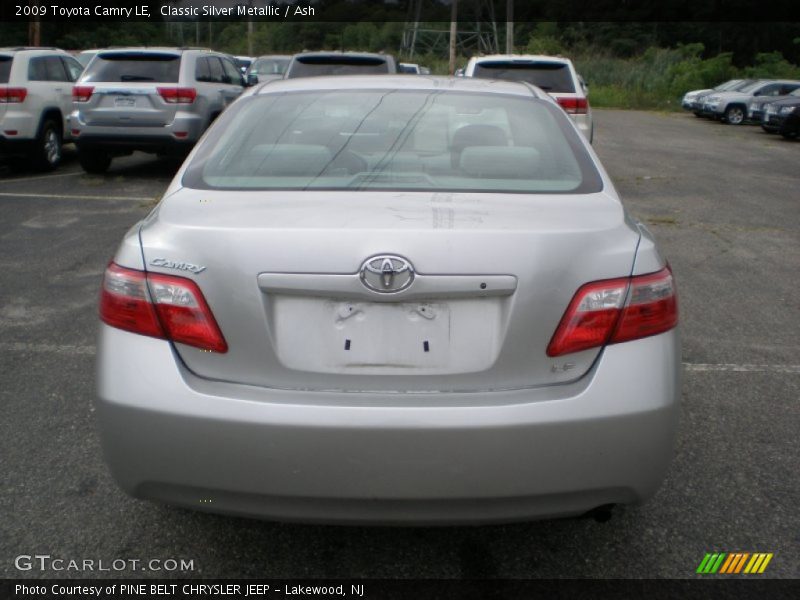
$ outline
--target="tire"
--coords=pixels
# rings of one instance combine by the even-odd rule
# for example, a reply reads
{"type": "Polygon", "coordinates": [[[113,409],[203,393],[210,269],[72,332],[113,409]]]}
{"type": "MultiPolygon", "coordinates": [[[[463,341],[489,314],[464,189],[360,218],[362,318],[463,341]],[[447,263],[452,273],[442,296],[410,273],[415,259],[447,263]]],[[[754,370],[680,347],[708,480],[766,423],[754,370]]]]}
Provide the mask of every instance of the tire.
{"type": "Polygon", "coordinates": [[[104,174],[110,166],[112,158],[101,150],[81,150],[79,147],[78,154],[78,161],[81,166],[87,173],[94,174],[104,174]]]}
{"type": "Polygon", "coordinates": [[[796,131],[785,131],[781,132],[782,137],[788,140],[794,140],[798,138],[798,131],[794,130],[796,131]]]}
{"type": "Polygon", "coordinates": [[[35,141],[34,159],[33,162],[35,169],[43,171],[51,171],[57,168],[61,162],[63,150],[63,139],[60,125],[56,120],[48,118],[42,124],[38,135],[35,141]]]}
{"type": "Polygon", "coordinates": [[[726,108],[724,115],[725,122],[730,125],[742,125],[746,119],[746,110],[740,105],[733,105],[726,108]]]}

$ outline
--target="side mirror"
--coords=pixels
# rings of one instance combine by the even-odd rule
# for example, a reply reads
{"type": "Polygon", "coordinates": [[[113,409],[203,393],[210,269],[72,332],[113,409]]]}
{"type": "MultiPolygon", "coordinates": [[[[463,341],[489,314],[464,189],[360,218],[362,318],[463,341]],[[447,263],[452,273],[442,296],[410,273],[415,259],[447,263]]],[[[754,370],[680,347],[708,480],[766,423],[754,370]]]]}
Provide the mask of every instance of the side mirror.
{"type": "Polygon", "coordinates": [[[752,95],[756,96],[760,96],[761,94],[761,92],[759,91],[757,91],[752,95]]]}
{"type": "Polygon", "coordinates": [[[247,74],[246,79],[246,85],[249,86],[253,86],[258,84],[259,83],[259,79],[257,74],[252,72],[247,74]]]}

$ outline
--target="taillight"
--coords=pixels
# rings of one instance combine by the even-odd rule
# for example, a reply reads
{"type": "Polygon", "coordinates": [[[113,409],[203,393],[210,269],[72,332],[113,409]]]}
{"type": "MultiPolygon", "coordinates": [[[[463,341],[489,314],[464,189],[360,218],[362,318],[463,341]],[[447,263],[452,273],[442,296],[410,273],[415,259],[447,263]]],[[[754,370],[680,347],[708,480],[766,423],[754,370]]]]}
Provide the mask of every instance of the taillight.
{"type": "Polygon", "coordinates": [[[189,104],[193,103],[197,96],[197,92],[195,88],[169,87],[158,87],[157,90],[159,94],[164,100],[166,102],[172,104],[189,104]]]}
{"type": "Polygon", "coordinates": [[[643,338],[665,332],[675,327],[678,322],[677,294],[671,270],[667,267],[653,274],[594,282],[584,285],[576,292],[558,326],[547,348],[547,355],[553,357],[614,343],[643,338]]]}
{"type": "Polygon", "coordinates": [[[0,103],[23,103],[27,95],[27,89],[19,87],[6,87],[0,86],[0,103]]]}
{"type": "Polygon", "coordinates": [[[559,105],[569,114],[586,114],[588,110],[588,101],[586,98],[566,97],[559,97],[555,99],[559,105]]]}
{"type": "Polygon", "coordinates": [[[165,339],[224,354],[228,348],[223,336],[198,286],[190,279],[155,273],[150,273],[124,268],[112,263],[106,269],[100,299],[100,319],[111,326],[143,335],[165,339]]]}
{"type": "Polygon", "coordinates": [[[88,102],[93,94],[94,86],[87,86],[77,85],[72,87],[72,98],[74,102],[88,102]]]}

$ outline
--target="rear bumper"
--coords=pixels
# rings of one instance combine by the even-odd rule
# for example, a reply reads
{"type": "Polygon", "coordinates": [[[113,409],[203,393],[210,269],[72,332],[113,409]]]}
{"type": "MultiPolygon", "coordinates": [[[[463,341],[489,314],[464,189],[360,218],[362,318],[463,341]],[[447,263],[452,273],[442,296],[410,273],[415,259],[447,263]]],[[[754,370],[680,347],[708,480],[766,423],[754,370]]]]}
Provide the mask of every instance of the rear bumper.
{"type": "Polygon", "coordinates": [[[91,134],[81,134],[75,141],[78,150],[102,150],[113,154],[114,152],[125,153],[135,151],[164,154],[185,154],[191,150],[195,142],[179,139],[169,135],[153,136],[128,136],[122,137],[91,134]]]}
{"type": "Polygon", "coordinates": [[[82,121],[79,113],[75,111],[69,116],[69,129],[79,150],[84,149],[101,149],[113,151],[127,152],[137,150],[148,152],[181,152],[190,150],[202,134],[207,126],[207,120],[200,116],[190,113],[179,113],[168,126],[107,126],[89,125],[82,121]]]}
{"type": "Polygon", "coordinates": [[[390,394],[284,391],[200,380],[179,364],[169,343],[102,326],[98,350],[98,408],[105,457],[118,484],[131,495],[209,511],[286,520],[334,522],[425,523],[491,522],[580,514],[602,504],[639,502],[653,495],[660,485],[672,456],[680,390],[680,351],[677,331],[605,349],[592,371],[575,383],[552,387],[480,394],[390,394]]]}

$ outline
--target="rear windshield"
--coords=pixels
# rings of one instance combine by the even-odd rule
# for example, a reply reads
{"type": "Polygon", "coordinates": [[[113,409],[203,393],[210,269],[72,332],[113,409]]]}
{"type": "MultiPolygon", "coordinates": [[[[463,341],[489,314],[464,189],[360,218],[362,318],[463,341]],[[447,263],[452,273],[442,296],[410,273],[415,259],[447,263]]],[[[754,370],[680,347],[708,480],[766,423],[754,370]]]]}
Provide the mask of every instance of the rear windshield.
{"type": "Polygon", "coordinates": [[[381,57],[343,56],[308,56],[295,58],[286,78],[332,75],[368,74],[386,74],[390,72],[388,62],[381,57]]]}
{"type": "Polygon", "coordinates": [[[487,61],[482,61],[475,65],[473,76],[479,78],[529,82],[547,92],[558,93],[575,93],[575,88],[569,64],[558,62],[547,62],[543,61],[535,62],[487,61]]]}
{"type": "Polygon", "coordinates": [[[9,81],[11,68],[13,61],[13,57],[9,56],[0,56],[0,83],[8,83],[9,81]]]}
{"type": "Polygon", "coordinates": [[[257,95],[236,103],[224,113],[194,157],[185,175],[184,184],[190,188],[237,190],[346,190],[457,191],[531,193],[588,193],[602,190],[602,181],[568,117],[554,104],[528,97],[420,90],[320,90],[257,95]]]}
{"type": "Polygon", "coordinates": [[[269,58],[267,59],[258,59],[251,65],[250,70],[251,73],[263,75],[282,75],[284,74],[289,63],[289,58],[269,58]]]}
{"type": "Polygon", "coordinates": [[[129,82],[146,81],[177,83],[179,78],[180,56],[172,54],[150,53],[122,53],[102,53],[91,63],[81,79],[84,82],[129,82]]]}

